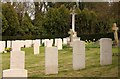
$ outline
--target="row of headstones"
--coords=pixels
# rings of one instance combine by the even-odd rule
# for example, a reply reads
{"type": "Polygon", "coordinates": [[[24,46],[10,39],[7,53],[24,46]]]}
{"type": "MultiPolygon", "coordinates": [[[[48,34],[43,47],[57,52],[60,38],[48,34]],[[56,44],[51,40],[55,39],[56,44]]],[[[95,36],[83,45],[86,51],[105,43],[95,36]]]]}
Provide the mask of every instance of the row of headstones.
{"type": "MultiPolygon", "coordinates": [[[[53,39],[41,39],[43,40],[38,39],[34,40],[20,40],[10,41],[4,42],[6,41],[0,41],[0,52],[3,52],[5,49],[5,47],[10,48],[12,48],[13,51],[18,50],[20,50],[22,46],[23,47],[31,47],[32,45],[36,48],[38,48],[38,46],[41,46],[39,45],[44,44],[44,46],[48,47],[52,47],[54,43],[54,46],[57,46],[59,50],[62,49],[62,44],[67,44],[70,39],[67,37],[68,38],[63,38],[63,40],[60,38],[55,39],[55,44],[53,39]],[[6,43],[7,43],[7,44],[6,45],[6,43]]],[[[79,40],[80,40],[80,39],[79,38],[79,40]]]]}
{"type": "MultiPolygon", "coordinates": [[[[73,70],[77,70],[85,68],[85,42],[83,41],[75,40],[77,41],[73,41],[72,45],[73,51],[73,62],[72,60],[73,64],[73,70]]],[[[54,74],[58,73],[58,49],[55,47],[46,47],[45,50],[45,73],[48,74],[54,74]]],[[[112,39],[108,38],[104,38],[100,39],[100,64],[103,65],[107,65],[112,64],[112,39]]]]}
{"type": "MultiPolygon", "coordinates": [[[[3,71],[3,77],[27,77],[27,70],[24,69],[24,63],[25,53],[22,51],[13,51],[12,53],[11,51],[10,62],[10,69],[6,70],[3,71]]],[[[57,74],[58,72],[58,48],[56,47],[46,47],[45,50],[45,74],[57,74]]],[[[82,69],[85,68],[85,42],[83,41],[74,41],[72,45],[74,46],[72,46],[73,48],[73,69],[76,70],[82,69]]],[[[100,39],[100,63],[101,65],[105,65],[112,64],[112,40],[108,38],[104,38],[100,39]]]]}

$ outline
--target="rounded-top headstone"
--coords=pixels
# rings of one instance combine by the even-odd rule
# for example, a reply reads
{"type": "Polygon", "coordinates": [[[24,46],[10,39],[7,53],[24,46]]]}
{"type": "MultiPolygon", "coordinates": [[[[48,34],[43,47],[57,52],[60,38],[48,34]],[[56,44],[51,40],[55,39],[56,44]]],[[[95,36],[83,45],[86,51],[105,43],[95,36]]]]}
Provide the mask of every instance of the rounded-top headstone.
{"type": "Polygon", "coordinates": [[[108,38],[101,38],[100,41],[100,63],[101,65],[105,65],[112,64],[112,39],[108,38]]]}

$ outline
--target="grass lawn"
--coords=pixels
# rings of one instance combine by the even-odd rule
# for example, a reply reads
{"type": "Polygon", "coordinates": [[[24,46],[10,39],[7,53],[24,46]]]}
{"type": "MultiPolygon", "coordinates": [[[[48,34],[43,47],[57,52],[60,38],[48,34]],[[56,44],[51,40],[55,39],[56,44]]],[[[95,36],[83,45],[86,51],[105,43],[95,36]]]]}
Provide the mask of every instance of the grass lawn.
{"type": "MultiPolygon", "coordinates": [[[[85,69],[77,70],[78,71],[73,70],[72,65],[72,48],[66,47],[62,50],[61,50],[58,52],[59,58],[58,57],[59,61],[58,59],[59,67],[58,65],[59,69],[58,74],[54,75],[45,75],[45,71],[44,56],[45,58],[44,53],[44,47],[40,47],[40,54],[38,55],[34,55],[33,53],[33,49],[32,47],[30,48],[22,48],[23,51],[25,51],[25,69],[29,70],[28,71],[28,76],[31,77],[118,77],[118,56],[113,56],[112,64],[111,65],[101,66],[100,63],[100,48],[96,47],[98,48],[92,48],[94,47],[90,48],[91,47],[87,48],[86,49],[86,67],[85,69]]],[[[10,53],[3,53],[2,56],[2,68],[3,70],[11,68],[10,67],[10,53]]],[[[118,48],[113,47],[113,53],[118,53],[118,48]]]]}

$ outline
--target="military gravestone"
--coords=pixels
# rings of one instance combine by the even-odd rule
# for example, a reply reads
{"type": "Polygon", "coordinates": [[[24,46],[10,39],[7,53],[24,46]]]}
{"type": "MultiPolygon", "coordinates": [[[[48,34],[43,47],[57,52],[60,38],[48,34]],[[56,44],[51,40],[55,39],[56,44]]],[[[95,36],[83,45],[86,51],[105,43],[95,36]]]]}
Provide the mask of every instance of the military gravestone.
{"type": "Polygon", "coordinates": [[[7,77],[11,78],[10,77],[13,79],[16,79],[13,77],[19,77],[21,79],[22,76],[22,79],[27,79],[27,70],[23,69],[25,68],[25,52],[23,51],[12,51],[10,57],[10,69],[4,70],[3,71],[3,79],[9,79],[7,77]]]}
{"type": "Polygon", "coordinates": [[[103,65],[107,65],[112,64],[112,39],[108,38],[101,38],[100,41],[100,64],[103,65]]]}
{"type": "Polygon", "coordinates": [[[57,74],[58,72],[58,51],[57,47],[46,47],[45,50],[45,74],[57,74]]]}
{"type": "Polygon", "coordinates": [[[85,68],[85,42],[83,41],[74,41],[73,44],[73,69],[76,70],[82,69],[85,68]]]}

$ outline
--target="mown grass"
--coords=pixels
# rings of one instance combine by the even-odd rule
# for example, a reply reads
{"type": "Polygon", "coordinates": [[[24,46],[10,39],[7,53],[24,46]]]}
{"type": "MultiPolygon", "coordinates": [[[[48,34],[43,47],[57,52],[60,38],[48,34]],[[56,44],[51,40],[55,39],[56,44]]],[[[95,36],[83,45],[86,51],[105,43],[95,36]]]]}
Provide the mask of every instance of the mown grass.
{"type": "MultiPolygon", "coordinates": [[[[101,66],[100,63],[100,48],[98,47],[94,48],[89,47],[89,49],[87,46],[86,51],[86,67],[85,69],[77,70],[78,71],[73,70],[72,65],[72,48],[65,46],[63,50],[59,50],[58,55],[58,62],[59,64],[58,68],[59,68],[58,74],[52,75],[45,75],[44,70],[45,70],[44,59],[45,55],[44,57],[44,47],[40,47],[40,53],[39,55],[35,55],[33,54],[33,50],[32,46],[31,48],[22,48],[23,51],[25,51],[25,69],[29,70],[28,71],[28,76],[31,77],[117,77],[118,75],[118,56],[113,56],[113,60],[111,61],[113,61],[111,65],[101,66]]],[[[4,53],[6,54],[2,54],[2,63],[3,61],[2,66],[3,70],[11,68],[10,67],[10,63],[9,59],[10,57],[10,53],[4,53]]],[[[113,53],[118,53],[118,48],[114,47],[112,49],[113,53]]]]}

